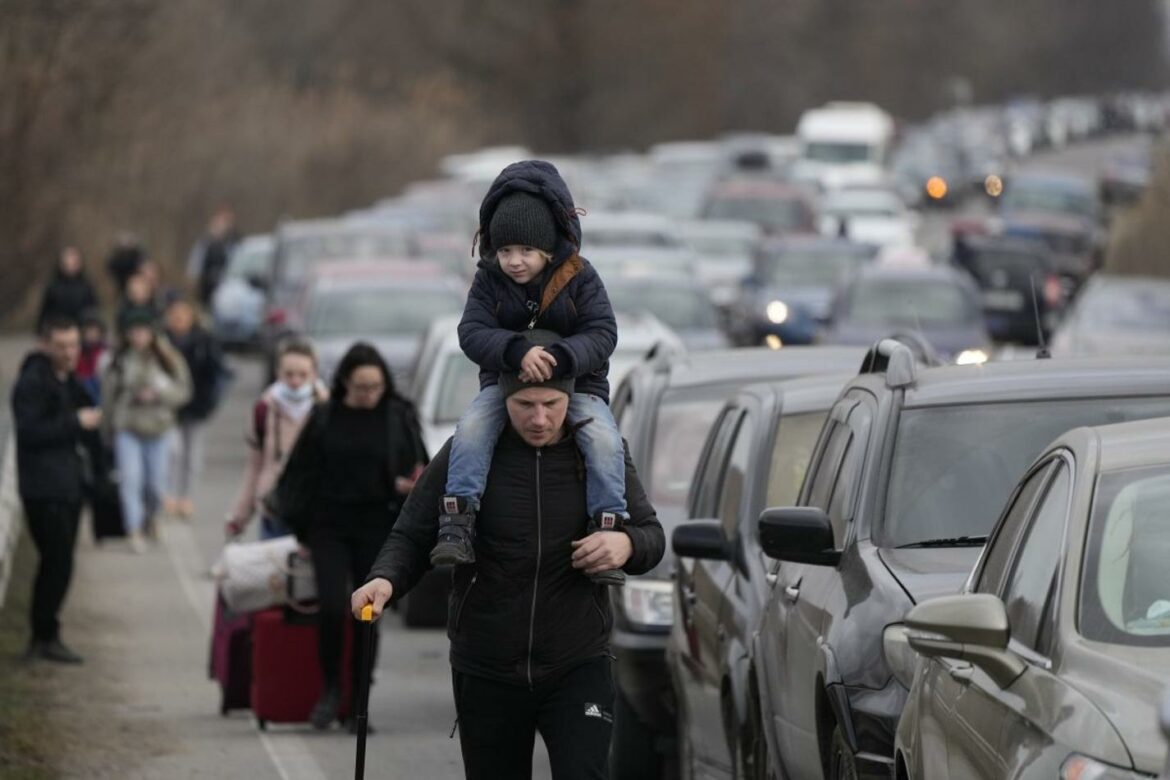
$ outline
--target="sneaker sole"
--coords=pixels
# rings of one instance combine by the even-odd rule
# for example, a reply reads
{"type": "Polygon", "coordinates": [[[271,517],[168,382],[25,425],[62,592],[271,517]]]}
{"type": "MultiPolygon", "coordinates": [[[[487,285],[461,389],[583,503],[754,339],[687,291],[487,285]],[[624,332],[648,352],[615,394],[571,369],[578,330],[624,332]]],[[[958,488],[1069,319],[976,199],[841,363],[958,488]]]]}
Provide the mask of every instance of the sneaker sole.
{"type": "Polygon", "coordinates": [[[475,556],[473,551],[469,553],[455,545],[445,544],[438,544],[431,553],[430,560],[433,566],[450,566],[475,563],[475,556]]]}

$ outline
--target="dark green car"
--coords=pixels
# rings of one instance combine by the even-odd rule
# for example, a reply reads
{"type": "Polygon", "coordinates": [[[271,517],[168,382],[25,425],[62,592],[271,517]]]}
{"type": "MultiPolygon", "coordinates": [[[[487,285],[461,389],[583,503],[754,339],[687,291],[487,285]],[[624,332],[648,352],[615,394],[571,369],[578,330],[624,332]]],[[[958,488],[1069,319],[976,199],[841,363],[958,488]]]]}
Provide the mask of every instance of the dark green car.
{"type": "Polygon", "coordinates": [[[908,612],[904,626],[886,629],[885,653],[897,677],[914,682],[897,732],[896,776],[914,778],[1153,778],[1163,769],[1168,747],[1159,727],[1159,707],[1170,680],[1170,418],[1072,430],[1060,438],[1039,458],[1017,486],[963,594],[926,601],[908,612]]]}

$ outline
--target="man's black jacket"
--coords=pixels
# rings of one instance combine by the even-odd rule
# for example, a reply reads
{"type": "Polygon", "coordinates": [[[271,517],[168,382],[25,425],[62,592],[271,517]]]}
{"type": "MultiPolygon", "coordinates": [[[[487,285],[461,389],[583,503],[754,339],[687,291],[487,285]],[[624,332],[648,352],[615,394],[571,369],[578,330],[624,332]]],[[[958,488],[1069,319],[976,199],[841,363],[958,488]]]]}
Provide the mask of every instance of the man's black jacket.
{"type": "MultiPolygon", "coordinates": [[[[587,519],[583,468],[575,441],[570,437],[539,450],[525,443],[509,424],[497,444],[476,524],[475,563],[455,567],[448,623],[452,666],[456,671],[529,686],[590,659],[608,654],[612,619],[607,591],[571,565],[571,541],[586,537],[587,519]]],[[[441,498],[446,484],[450,445],[448,441],[418,480],[367,579],[384,578],[393,583],[395,599],[407,594],[429,567],[429,554],[436,541],[441,498]]],[[[631,520],[625,529],[634,550],[624,569],[629,575],[647,572],[662,559],[665,536],[627,452],[626,459],[626,496],[631,520]]]]}
{"type": "Polygon", "coordinates": [[[34,351],[25,358],[12,393],[12,411],[15,428],[19,494],[24,501],[51,500],[79,504],[83,497],[82,463],[78,448],[83,443],[91,447],[96,445],[96,434],[82,430],[77,417],[77,409],[92,406],[92,400],[72,374],[64,381],[58,380],[48,356],[34,351]]]}

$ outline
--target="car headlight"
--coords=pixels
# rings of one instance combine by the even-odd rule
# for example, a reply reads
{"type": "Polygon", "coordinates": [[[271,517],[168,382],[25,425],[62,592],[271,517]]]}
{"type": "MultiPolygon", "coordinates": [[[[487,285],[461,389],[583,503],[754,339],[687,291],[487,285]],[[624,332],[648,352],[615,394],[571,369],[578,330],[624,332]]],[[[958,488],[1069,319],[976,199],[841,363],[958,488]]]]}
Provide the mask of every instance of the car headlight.
{"type": "Polygon", "coordinates": [[[765,313],[769,321],[775,324],[781,324],[786,321],[789,315],[789,308],[784,302],[777,300],[773,300],[765,307],[765,313]]]}
{"type": "Polygon", "coordinates": [[[1127,769],[1103,763],[1091,758],[1078,754],[1072,754],[1062,763],[1060,775],[1061,780],[1147,780],[1153,776],[1134,772],[1127,769]]]}
{"type": "Polygon", "coordinates": [[[629,579],[621,590],[623,611],[631,622],[645,626],[660,627],[670,627],[673,621],[674,585],[668,581],[629,579]]]}
{"type": "Polygon", "coordinates": [[[990,356],[982,349],[968,349],[960,352],[957,356],[955,360],[956,365],[980,365],[986,363],[990,356]]]}
{"type": "Polygon", "coordinates": [[[905,688],[909,689],[912,685],[919,658],[917,654],[910,646],[907,638],[909,629],[903,624],[895,624],[886,627],[883,633],[883,652],[884,660],[894,676],[905,688]]]}

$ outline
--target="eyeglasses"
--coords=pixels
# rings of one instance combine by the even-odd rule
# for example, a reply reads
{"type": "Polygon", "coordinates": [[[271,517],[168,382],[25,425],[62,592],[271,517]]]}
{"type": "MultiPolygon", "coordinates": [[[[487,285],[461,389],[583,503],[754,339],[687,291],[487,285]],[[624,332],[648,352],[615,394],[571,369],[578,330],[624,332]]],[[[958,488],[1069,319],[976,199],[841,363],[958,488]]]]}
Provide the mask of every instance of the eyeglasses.
{"type": "Polygon", "coordinates": [[[385,388],[385,383],[375,383],[373,384],[348,384],[347,386],[350,391],[359,394],[370,395],[382,392],[385,388]]]}

